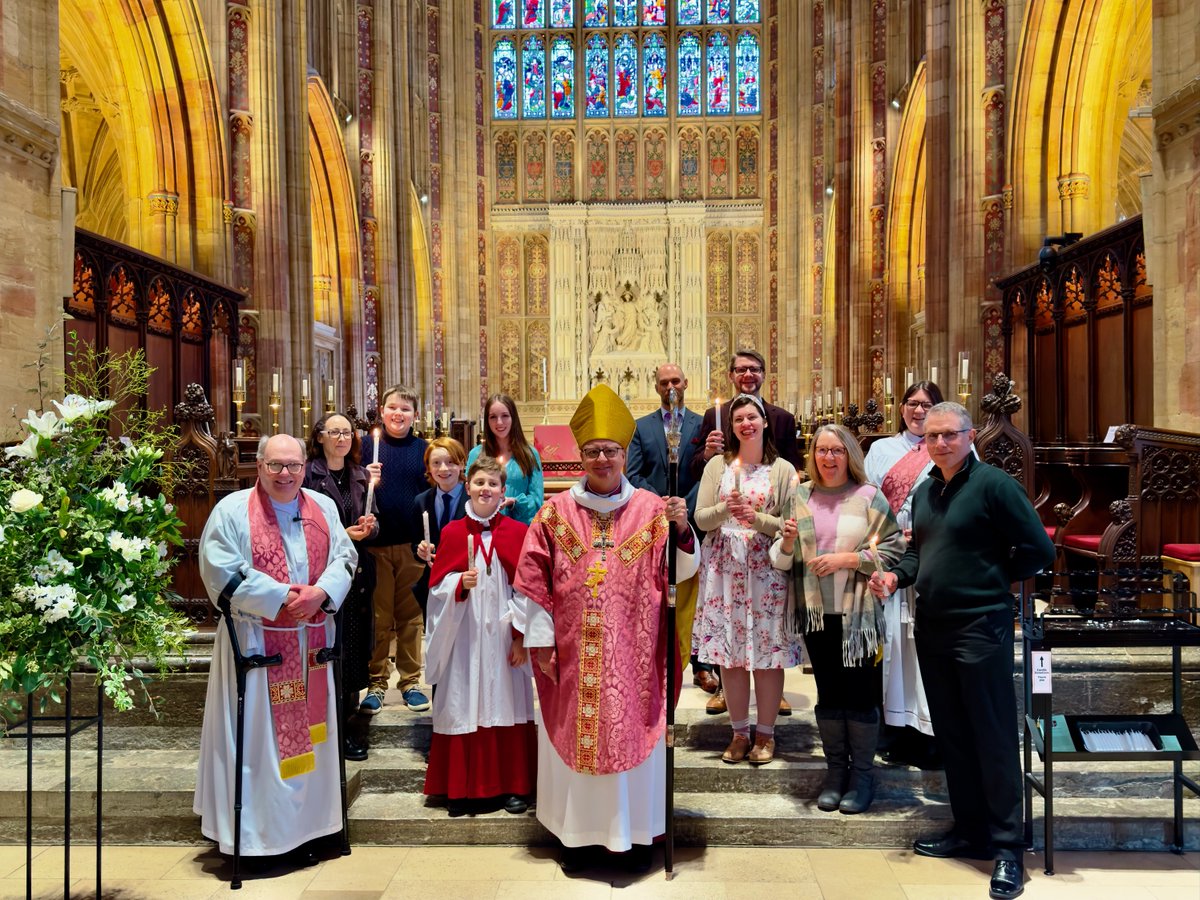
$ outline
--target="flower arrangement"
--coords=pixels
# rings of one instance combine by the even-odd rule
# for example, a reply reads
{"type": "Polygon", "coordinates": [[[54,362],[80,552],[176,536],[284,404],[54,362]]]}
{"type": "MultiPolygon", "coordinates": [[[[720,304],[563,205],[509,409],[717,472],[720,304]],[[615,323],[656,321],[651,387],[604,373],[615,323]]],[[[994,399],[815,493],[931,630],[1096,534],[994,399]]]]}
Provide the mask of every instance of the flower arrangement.
{"type": "MultiPolygon", "coordinates": [[[[0,468],[0,688],[11,711],[20,707],[16,695],[42,690],[53,700],[71,671],[91,667],[117,710],[132,709],[138,685],[146,699],[144,666],[165,673],[170,658],[182,654],[186,622],[171,606],[169,547],[182,544],[179,519],[166,497],[178,475],[175,464],[163,460],[175,430],[161,427],[161,412],[142,409],[137,402],[146,395],[151,369],[140,350],[109,357],[71,337],[67,345],[72,364],[65,376],[67,395],[50,409],[30,410],[22,423],[29,433],[21,443],[6,448],[0,468]]],[[[44,397],[39,367],[38,398],[44,397]]]]}

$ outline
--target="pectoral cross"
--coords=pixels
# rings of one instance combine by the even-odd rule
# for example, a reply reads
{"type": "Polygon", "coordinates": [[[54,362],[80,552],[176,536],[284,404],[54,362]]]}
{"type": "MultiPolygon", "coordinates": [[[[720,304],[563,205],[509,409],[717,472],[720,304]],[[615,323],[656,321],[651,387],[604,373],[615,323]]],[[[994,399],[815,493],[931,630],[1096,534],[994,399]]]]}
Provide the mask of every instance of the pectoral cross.
{"type": "Polygon", "coordinates": [[[598,599],[600,585],[602,584],[607,572],[606,566],[601,562],[594,561],[587,569],[588,575],[584,585],[589,588],[593,599],[598,599]]]}
{"type": "Polygon", "coordinates": [[[593,541],[592,545],[594,549],[599,549],[601,552],[601,563],[606,562],[606,555],[607,549],[615,548],[615,545],[609,537],[607,532],[601,532],[593,541]]]}

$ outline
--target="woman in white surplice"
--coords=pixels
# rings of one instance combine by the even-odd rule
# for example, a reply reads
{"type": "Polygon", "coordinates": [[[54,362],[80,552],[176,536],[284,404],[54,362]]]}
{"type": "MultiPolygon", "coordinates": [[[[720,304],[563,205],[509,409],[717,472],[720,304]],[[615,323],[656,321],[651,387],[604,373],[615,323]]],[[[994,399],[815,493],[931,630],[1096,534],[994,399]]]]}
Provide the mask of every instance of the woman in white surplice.
{"type": "Polygon", "coordinates": [[[497,512],[505,494],[505,470],[495,458],[481,455],[468,470],[466,517],[451,522],[443,529],[433,562],[427,610],[425,669],[428,679],[437,686],[433,704],[433,736],[424,791],[428,795],[445,795],[450,816],[462,815],[479,806],[501,807],[513,814],[523,813],[536,785],[537,742],[534,715],[532,676],[522,634],[512,629],[512,582],[527,526],[497,512]]]}

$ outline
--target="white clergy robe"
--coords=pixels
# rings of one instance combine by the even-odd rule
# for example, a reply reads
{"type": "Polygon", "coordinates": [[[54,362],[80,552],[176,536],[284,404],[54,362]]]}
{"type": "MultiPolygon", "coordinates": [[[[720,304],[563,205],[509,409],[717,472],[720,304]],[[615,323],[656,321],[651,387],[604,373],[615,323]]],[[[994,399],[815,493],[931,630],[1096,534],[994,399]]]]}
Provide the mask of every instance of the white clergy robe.
{"type": "MultiPolygon", "coordinates": [[[[245,704],[241,853],[248,856],[276,855],[342,829],[338,745],[339,738],[332,664],[326,671],[328,681],[327,740],[314,746],[315,770],[283,780],[268,695],[267,668],[248,671],[245,704]]],[[[276,618],[286,599],[289,586],[253,569],[248,506],[253,487],[221,499],[210,515],[200,539],[200,573],[213,604],[236,573],[245,577],[229,601],[243,655],[264,654],[263,620],[276,618]]],[[[233,854],[236,719],[237,715],[236,670],[226,624],[221,622],[216,633],[204,711],[194,810],[201,818],[201,833],[218,843],[222,853],[233,854]]],[[[326,569],[313,583],[327,592],[331,606],[339,607],[348,592],[358,555],[340,522],[336,504],[322,494],[305,490],[307,497],[318,505],[325,521],[297,522],[299,500],[286,505],[271,503],[279,525],[291,582],[301,584],[309,583],[306,529],[323,528],[330,535],[326,569]]],[[[334,620],[328,615],[325,623],[328,647],[334,642],[334,620]]],[[[307,656],[306,625],[300,630],[302,652],[307,656]]]]}

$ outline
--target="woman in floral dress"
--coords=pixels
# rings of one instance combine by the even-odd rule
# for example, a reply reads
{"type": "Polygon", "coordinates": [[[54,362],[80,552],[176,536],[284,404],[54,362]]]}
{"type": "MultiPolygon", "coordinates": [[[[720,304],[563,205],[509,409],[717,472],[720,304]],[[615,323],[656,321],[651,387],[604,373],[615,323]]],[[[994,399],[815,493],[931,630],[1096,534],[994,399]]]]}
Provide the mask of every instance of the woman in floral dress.
{"type": "Polygon", "coordinates": [[[698,527],[708,533],[703,543],[697,613],[692,643],[701,662],[721,665],[722,683],[733,729],[732,740],[722,757],[724,762],[762,764],[772,761],[774,753],[774,724],[783,690],[784,668],[800,663],[800,642],[792,638],[788,614],[789,577],[771,565],[768,550],[781,525],[781,518],[796,472],[791,464],[778,456],[759,398],[742,393],[730,404],[731,438],[729,450],[706,463],[699,489],[695,517],[698,527]],[[749,713],[751,671],[754,675],[757,715],[755,742],[751,747],[749,713]]]}

